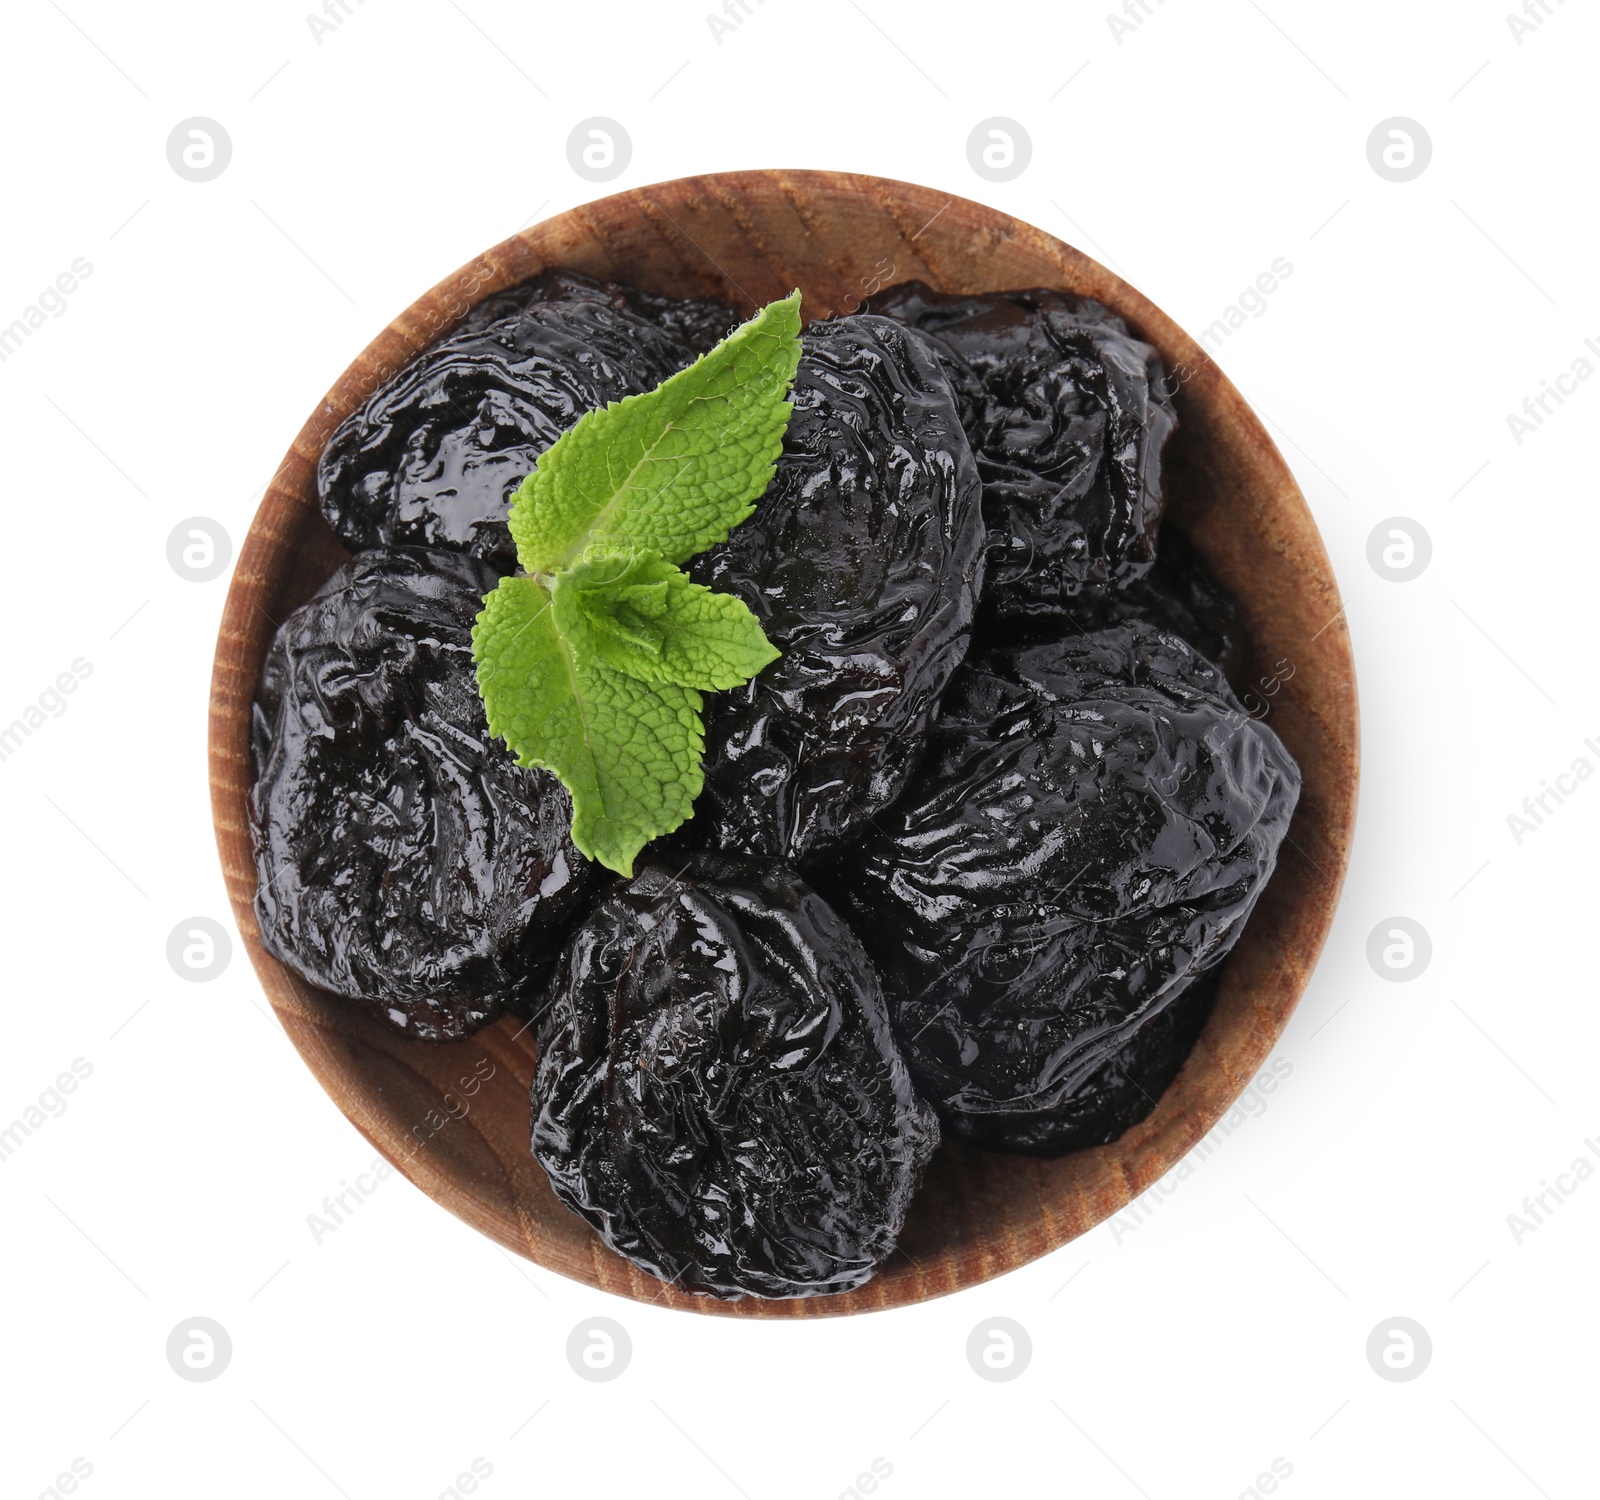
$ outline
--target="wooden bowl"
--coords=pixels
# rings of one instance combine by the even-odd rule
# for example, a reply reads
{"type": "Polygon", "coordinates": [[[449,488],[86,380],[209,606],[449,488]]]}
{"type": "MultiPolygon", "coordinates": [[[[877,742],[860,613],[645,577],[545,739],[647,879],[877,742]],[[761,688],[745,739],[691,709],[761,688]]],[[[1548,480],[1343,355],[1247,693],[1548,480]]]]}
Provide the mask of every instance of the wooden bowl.
{"type": "Polygon", "coordinates": [[[306,423],[273,479],[240,551],[217,644],[210,707],[210,781],[220,857],[239,931],[282,1025],[330,1096],[375,1148],[434,1199],[507,1248],[580,1282],[643,1301],[732,1316],[816,1317],[900,1306],[973,1285],[1048,1253],[1115,1213],[1170,1169],[1225,1114],[1267,1057],[1306,984],[1331,922],[1347,860],[1357,789],[1357,710],[1351,649],[1329,560],[1296,482],[1259,420],[1201,347],[1139,293],[1080,251],[1001,212],[931,189],[872,177],[809,171],[750,171],[681,179],[622,193],[554,217],[485,252],[410,306],[358,357],[306,423]],[[1225,968],[1215,1009],[1191,1056],[1150,1117],[1112,1145],[1047,1161],[945,1145],[935,1158],[895,1254],[867,1286],[844,1295],[800,1300],[723,1302],[670,1289],[618,1257],[554,1197],[529,1148],[533,1038],[508,1019],[461,1043],[434,1045],[401,1037],[302,980],[261,948],[252,904],[257,881],[246,817],[251,699],[275,628],[347,555],[317,510],[314,466],[329,435],[393,371],[453,326],[473,303],[553,265],[667,294],[718,294],[750,309],[801,286],[808,318],[853,311],[875,289],[913,277],[949,293],[1044,286],[1093,297],[1115,310],[1178,373],[1178,430],[1168,449],[1169,521],[1185,531],[1239,604],[1258,673],[1272,680],[1271,722],[1301,766],[1305,786],[1278,868],[1225,968]]]}

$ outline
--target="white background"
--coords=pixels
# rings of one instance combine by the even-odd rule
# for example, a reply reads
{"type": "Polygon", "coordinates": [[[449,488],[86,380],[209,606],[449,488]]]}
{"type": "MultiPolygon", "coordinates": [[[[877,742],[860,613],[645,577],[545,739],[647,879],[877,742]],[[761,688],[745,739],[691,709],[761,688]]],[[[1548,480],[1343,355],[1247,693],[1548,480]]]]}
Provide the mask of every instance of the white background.
{"type": "Polygon", "coordinates": [[[600,1493],[835,1500],[876,1457],[892,1469],[878,1496],[1240,1497],[1277,1458],[1285,1497],[1593,1495],[1596,1181],[1585,1181],[1518,1242],[1507,1217],[1599,1139],[1593,858],[1600,778],[1516,843],[1506,817],[1600,738],[1593,644],[1596,380],[1518,444],[1505,419],[1596,340],[1594,12],[1560,0],[1518,43],[1501,1],[1166,0],[1117,41],[1102,1],[936,9],[910,0],[765,0],[718,45],[701,1],[542,7],[497,0],[368,0],[316,43],[301,0],[246,4],[11,0],[4,13],[2,325],[81,256],[93,272],[0,368],[6,550],[0,724],[82,657],[93,673],[0,768],[7,1002],[0,1125],[22,1113],[78,1057],[94,1071],[0,1166],[5,1295],[0,1305],[0,1476],[6,1496],[42,1496],[76,1457],[87,1496],[433,1497],[481,1458],[482,1496],[600,1493]],[[204,761],[209,662],[227,579],[193,584],[167,565],[167,534],[186,516],[213,517],[238,541],[289,438],[353,355],[422,289],[528,222],[629,184],[748,165],[875,171],[986,200],[1098,254],[1189,328],[1203,329],[1279,256],[1294,272],[1217,354],[1280,439],[1328,542],[1357,644],[1365,768],[1355,858],[1327,951],[1275,1056],[1293,1070],[1268,1103],[1131,1230],[1109,1224],[1016,1274],[912,1310],[791,1325],[701,1318],[610,1299],[506,1256],[396,1176],[319,1246],[306,1217],[373,1157],[286,1043],[242,954],[212,983],[185,983],[165,960],[168,932],[194,914],[230,922],[212,840],[204,761]],[[573,1325],[601,1313],[630,1330],[633,1364],[611,1384],[579,1381],[563,1355],[573,1325]],[[597,187],[568,167],[567,133],[593,114],[621,120],[635,148],[624,176],[597,187]],[[226,1326],[235,1354],[218,1380],[181,1382],[163,1355],[169,1329],[197,1314],[226,1326]],[[969,1331],[1002,1314],[1031,1332],[1032,1365],[1006,1384],[978,1380],[964,1357],[969,1331]],[[967,134],[993,114],[1024,124],[1034,157],[1015,181],[986,183],[967,164],[967,134]],[[168,167],[167,134],[194,114],[221,121],[234,143],[228,170],[198,185],[168,167]],[[1370,1330],[1399,1314],[1429,1330],[1432,1363],[1409,1383],[1380,1380],[1364,1354],[1370,1330]],[[1434,958],[1413,982],[1387,983],[1366,960],[1368,933],[1396,914],[1426,927],[1434,958]],[[1426,173],[1394,184],[1367,163],[1368,132],[1396,114],[1422,122],[1434,146],[1426,173]],[[1420,578],[1391,583],[1368,564],[1368,533],[1396,514],[1422,523],[1434,552],[1420,578]]]}

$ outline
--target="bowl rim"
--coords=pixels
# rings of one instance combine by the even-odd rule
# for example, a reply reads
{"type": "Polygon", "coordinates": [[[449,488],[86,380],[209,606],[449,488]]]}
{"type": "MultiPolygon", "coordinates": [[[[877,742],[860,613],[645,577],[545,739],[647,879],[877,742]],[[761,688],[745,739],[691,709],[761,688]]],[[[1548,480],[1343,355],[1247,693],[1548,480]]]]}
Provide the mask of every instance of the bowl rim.
{"type": "MultiPolygon", "coordinates": [[[[1135,288],[1074,247],[1010,214],[937,189],[861,174],[806,169],[751,169],[655,182],[627,189],[532,224],[456,269],[397,315],[350,364],[298,433],[263,494],[229,581],[210,683],[208,772],[213,823],[237,929],[278,1019],[318,1081],[372,1146],[432,1198],[507,1248],[574,1280],[637,1300],[718,1315],[835,1316],[920,1302],[973,1285],[1037,1259],[1114,1215],[1168,1172],[1232,1109],[1281,1035],[1307,983],[1333,920],[1350,854],[1359,784],[1359,715],[1353,659],[1333,569],[1293,472],[1251,407],[1203,348],[1135,288]],[[1269,495],[1253,525],[1271,516],[1295,553],[1296,585],[1326,605],[1329,620],[1307,644],[1322,688],[1314,703],[1303,688],[1281,701],[1325,739],[1336,772],[1316,789],[1318,821],[1308,827],[1321,859],[1301,848],[1321,892],[1286,907],[1295,944],[1256,963],[1241,979],[1229,1026],[1243,1027],[1239,1037],[1211,1038],[1222,1008],[1220,1001],[1183,1069],[1147,1120],[1116,1142],[1075,1156],[1097,1159],[1072,1178],[1073,1204],[1032,1158],[1002,1157],[1007,1169],[986,1165],[1033,1199],[1037,1220],[1007,1225],[985,1244],[985,1230],[974,1230],[975,1244],[917,1264],[914,1277],[892,1261],[856,1292],[791,1301],[719,1301],[666,1288],[605,1248],[593,1231],[590,1255],[553,1251],[547,1228],[523,1200],[535,1191],[525,1173],[501,1161],[513,1197],[502,1201],[468,1180],[476,1168],[400,1142],[392,1121],[348,1085],[363,1049],[384,1045],[345,1003],[314,992],[261,947],[253,907],[255,872],[244,804],[252,777],[248,743],[254,686],[274,622],[268,607],[318,521],[314,466],[330,431],[395,369],[448,332],[475,304],[543,269],[570,262],[555,258],[561,247],[639,231],[665,237],[665,217],[683,262],[674,281],[724,295],[731,285],[753,304],[758,299],[719,267],[672,212],[730,215],[756,268],[744,278],[764,291],[784,281],[762,236],[755,205],[807,225],[806,213],[865,210],[893,224],[884,231],[909,247],[922,268],[912,274],[939,287],[935,249],[952,226],[980,237],[999,262],[1015,249],[1059,274],[1013,285],[1060,285],[1060,290],[1095,296],[1156,347],[1215,431],[1201,434],[1228,452],[1244,451],[1269,495]],[[1187,1079],[1208,1085],[1168,1112],[1166,1106],[1187,1079]],[[946,227],[918,248],[917,242],[941,218],[946,227]],[[1262,994],[1240,988],[1261,979],[1262,994]]],[[[481,1032],[485,1050],[510,1068],[531,1067],[531,1045],[481,1032]]],[[[952,1170],[966,1192],[975,1154],[946,1144],[962,1157],[952,1170]]],[[[1275,607],[1299,607],[1281,589],[1275,607]]],[[[1267,891],[1286,879],[1282,860],[1267,891]]]]}

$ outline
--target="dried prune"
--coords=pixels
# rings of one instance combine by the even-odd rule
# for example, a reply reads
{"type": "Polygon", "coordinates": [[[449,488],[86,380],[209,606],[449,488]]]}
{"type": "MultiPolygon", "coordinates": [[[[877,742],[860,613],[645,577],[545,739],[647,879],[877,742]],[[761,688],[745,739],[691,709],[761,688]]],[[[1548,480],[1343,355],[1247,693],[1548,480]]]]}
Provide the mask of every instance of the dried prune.
{"type": "Polygon", "coordinates": [[[659,326],[697,356],[707,352],[741,321],[734,307],[713,297],[678,298],[649,293],[624,284],[598,281],[579,272],[553,268],[485,299],[468,312],[458,331],[477,330],[510,315],[519,314],[533,303],[568,300],[602,301],[616,310],[631,312],[659,326]]]}
{"type": "Polygon", "coordinates": [[[398,548],[367,550],[342,567],[277,632],[258,691],[253,726],[258,775],[248,801],[258,877],[255,906],[264,946],[316,986],[359,1000],[407,1033],[434,1041],[462,1036],[487,1023],[523,994],[548,968],[593,879],[593,868],[571,843],[569,797],[553,776],[520,768],[489,734],[475,680],[470,640],[474,617],[498,577],[490,565],[457,552],[398,548]]]}
{"type": "Polygon", "coordinates": [[[601,902],[564,950],[539,1034],[539,1058],[533,1086],[533,1148],[558,1197],[592,1225],[612,1249],[679,1288],[720,1296],[800,1297],[842,1291],[862,1284],[891,1250],[938,1134],[934,1113],[917,1098],[893,1041],[878,979],[850,928],[791,870],[774,862],[711,854],[679,873],[651,864],[601,902]]]}
{"type": "Polygon", "coordinates": [[[742,320],[739,313],[730,305],[718,299],[707,297],[680,299],[624,288],[631,308],[675,337],[697,356],[706,353],[731,332],[742,320]]]}
{"type": "Polygon", "coordinates": [[[1198,551],[1183,533],[1169,523],[1161,528],[1158,556],[1150,571],[1125,587],[1092,585],[1064,603],[1064,617],[1086,631],[1132,620],[1142,620],[1183,637],[1209,661],[1221,668],[1230,685],[1241,694],[1249,692],[1251,660],[1248,643],[1241,626],[1236,604],[1211,573],[1198,551]]]}
{"type": "Polygon", "coordinates": [[[871,297],[867,310],[916,326],[937,346],[953,386],[984,485],[983,509],[989,535],[985,614],[1005,621],[1060,615],[1063,602],[1089,584],[1128,584],[1151,566],[1162,509],[1161,452],[1177,418],[1167,397],[1165,372],[1153,349],[1131,335],[1120,318],[1092,300],[1040,289],[971,296],[937,294],[918,282],[906,282],[871,297]]]}
{"type": "MultiPolygon", "coordinates": [[[[1243,712],[1218,670],[1178,637],[1139,621],[1052,641],[985,651],[964,666],[947,693],[917,779],[839,870],[840,903],[878,964],[908,1065],[950,1133],[982,1145],[1047,1155],[1099,1142],[1129,1111],[1110,1110],[1104,1094],[1128,1068],[1126,1050],[1192,983],[1230,951],[1275,864],[1299,791],[1299,769],[1272,731],[1243,712]]],[[[1136,1118],[1154,1101],[1134,1100],[1136,1118]]]]}
{"type": "Polygon", "coordinates": [[[322,511],[343,541],[354,550],[383,544],[458,548],[490,560],[504,572],[515,566],[515,551],[506,522],[510,498],[542,452],[586,411],[652,389],[700,352],[629,307],[625,292],[561,271],[480,304],[456,332],[421,353],[335,430],[319,461],[317,479],[322,511]]]}
{"type": "Polygon", "coordinates": [[[1187,1058],[1212,1009],[1221,971],[1214,967],[1197,978],[1144,1024],[1094,1072],[1086,1077],[1055,1110],[1055,1140],[1048,1154],[1110,1143],[1150,1113],[1187,1058]]]}
{"type": "Polygon", "coordinates": [[[783,656],[749,683],[708,700],[705,789],[689,830],[696,839],[722,848],[802,861],[837,843],[897,796],[914,767],[940,694],[965,653],[981,575],[983,548],[978,480],[947,383],[932,352],[916,333],[880,317],[856,316],[807,328],[792,397],[794,409],[774,478],[751,518],[691,566],[697,581],[743,598],[783,656]]]}

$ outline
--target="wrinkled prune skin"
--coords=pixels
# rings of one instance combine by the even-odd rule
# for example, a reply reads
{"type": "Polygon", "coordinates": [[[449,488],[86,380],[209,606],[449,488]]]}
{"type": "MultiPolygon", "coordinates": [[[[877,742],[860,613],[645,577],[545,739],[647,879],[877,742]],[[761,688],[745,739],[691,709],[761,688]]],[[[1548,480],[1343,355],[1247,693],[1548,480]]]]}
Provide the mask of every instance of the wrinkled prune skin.
{"type": "MultiPolygon", "coordinates": [[[[1209,661],[1221,668],[1231,687],[1243,696],[1250,689],[1251,661],[1248,640],[1240,622],[1236,603],[1211,573],[1194,545],[1169,522],[1161,530],[1157,559],[1150,571],[1125,587],[1090,586],[1065,603],[1064,617],[1087,632],[1138,619],[1183,637],[1209,661]]],[[[1060,626],[1049,626],[1050,633],[1059,634],[1060,626]]]]}
{"type": "Polygon", "coordinates": [[[691,362],[698,352],[630,307],[627,293],[560,271],[480,303],[456,332],[421,353],[339,426],[322,452],[317,475],[321,510],[352,551],[380,545],[449,546],[489,560],[503,573],[515,566],[515,550],[506,521],[511,497],[544,451],[585,412],[650,389],[691,362]]]}
{"type": "Polygon", "coordinates": [[[476,330],[522,311],[536,302],[572,300],[602,301],[614,309],[644,318],[672,336],[696,357],[709,351],[743,320],[729,303],[709,296],[683,299],[645,292],[616,282],[600,282],[581,273],[562,269],[551,269],[483,300],[468,313],[459,331],[476,330]]]}
{"type": "MultiPolygon", "coordinates": [[[[984,1146],[1049,1156],[1105,1140],[1105,1119],[1132,1120],[1093,1098],[1109,1085],[1103,1071],[1233,946],[1272,869],[1299,793],[1299,770],[1272,731],[1243,712],[1219,671],[1179,638],[1139,621],[1045,643],[984,651],[961,670],[946,696],[922,769],[906,794],[838,870],[839,903],[880,967],[895,1027],[919,1090],[937,1106],[948,1133],[984,1146]]],[[[1140,1098],[1129,1107],[1141,1119],[1155,1101],[1140,1098]]]]}
{"type": "Polygon", "coordinates": [[[593,868],[570,841],[570,800],[553,776],[521,768],[488,733],[474,672],[469,635],[483,596],[498,580],[491,565],[457,552],[401,548],[369,550],[347,563],[278,630],[263,672],[252,723],[257,775],[248,803],[258,877],[255,907],[264,947],[316,986],[361,1001],[399,1030],[430,1041],[463,1037],[493,1020],[546,973],[594,878],[593,868]]]}
{"type": "Polygon", "coordinates": [[[745,320],[733,306],[716,298],[704,297],[681,299],[653,294],[627,288],[632,309],[673,336],[697,357],[708,352],[745,320]]]}
{"type": "Polygon", "coordinates": [[[1221,971],[1214,967],[1198,977],[1146,1023],[1058,1106],[1055,1119],[1055,1143],[1047,1155],[1116,1142],[1131,1126],[1147,1118],[1182,1066],[1212,1011],[1221,971]]]}
{"type": "Polygon", "coordinates": [[[866,1282],[895,1245],[906,1211],[939,1136],[934,1112],[917,1098],[892,1038],[879,980],[854,934],[823,900],[784,865],[753,859],[708,854],[683,872],[651,864],[600,902],[563,952],[540,1033],[533,1089],[533,1148],[558,1197],[591,1224],[611,1248],[677,1288],[722,1297],[794,1298],[845,1291],[866,1282]]]}
{"type": "Polygon", "coordinates": [[[782,656],[748,684],[707,698],[705,785],[687,832],[700,844],[805,863],[846,838],[898,795],[914,768],[941,692],[965,654],[982,575],[983,545],[979,483],[946,379],[920,336],[884,318],[855,316],[807,328],[792,397],[794,409],[773,481],[749,518],[721,545],[695,559],[690,570],[697,581],[745,600],[782,656]]]}
{"type": "Polygon", "coordinates": [[[867,310],[914,325],[937,345],[951,381],[984,486],[983,508],[989,534],[985,615],[1007,621],[1045,619],[1062,614],[1064,603],[1088,585],[1126,585],[1151,567],[1162,510],[1161,453],[1176,421],[1163,368],[1152,347],[1131,336],[1122,320],[1097,302],[1043,289],[968,296],[938,294],[913,280],[871,297],[867,310]]]}

